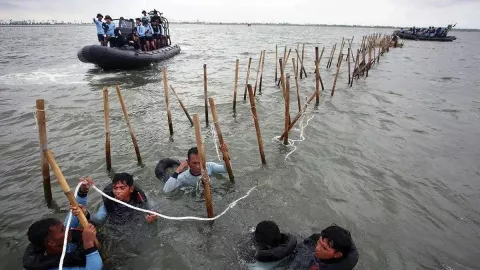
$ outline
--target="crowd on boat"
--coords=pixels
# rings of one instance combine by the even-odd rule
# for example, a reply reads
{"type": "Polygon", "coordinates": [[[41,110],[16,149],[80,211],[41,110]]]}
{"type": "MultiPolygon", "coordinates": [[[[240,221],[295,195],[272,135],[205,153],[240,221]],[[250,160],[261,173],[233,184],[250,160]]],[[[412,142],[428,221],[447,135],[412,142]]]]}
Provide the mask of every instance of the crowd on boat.
{"type": "Polygon", "coordinates": [[[415,26],[411,28],[407,29],[401,28],[399,32],[403,34],[406,34],[418,37],[433,38],[443,38],[447,37],[448,32],[452,29],[452,25],[448,25],[448,27],[437,27],[431,26],[427,28],[416,28],[415,26]]]}
{"type": "MultiPolygon", "coordinates": [[[[76,198],[80,207],[69,206],[73,214],[68,214],[64,222],[54,218],[42,219],[33,223],[29,228],[27,234],[30,243],[27,247],[23,259],[23,265],[25,269],[58,269],[64,244],[65,233],[69,234],[65,257],[63,263],[65,270],[101,270],[103,266],[102,259],[95,245],[95,238],[101,240],[109,237],[98,233],[96,229],[106,223],[115,226],[122,226],[130,224],[137,229],[138,224],[156,222],[157,216],[136,211],[121,204],[103,197],[103,201],[96,212],[87,211],[88,195],[89,191],[93,184],[93,180],[89,178],[80,178],[81,185],[76,198]],[[90,224],[86,227],[80,230],[78,217],[82,211],[90,224]],[[70,227],[66,228],[67,220],[71,216],[70,227]]],[[[281,232],[277,224],[269,219],[258,222],[254,231],[248,235],[244,235],[237,245],[239,252],[240,257],[252,267],[256,269],[284,268],[293,269],[324,270],[351,270],[356,266],[359,256],[356,246],[349,231],[344,228],[334,224],[300,241],[298,236],[293,233],[281,232]]],[[[151,201],[129,173],[116,173],[109,184],[104,189],[104,193],[124,203],[144,209],[152,210],[159,209],[151,201]]],[[[166,177],[166,182],[163,189],[166,194],[185,186],[196,186],[200,181],[202,173],[200,159],[197,148],[193,147],[188,151],[186,160],[182,161],[172,174],[166,177]]],[[[227,173],[224,160],[223,163],[207,162],[206,174],[210,175],[217,173],[227,173]]],[[[227,146],[223,143],[219,149],[226,152],[227,146]]]]}
{"type": "Polygon", "coordinates": [[[156,10],[154,10],[148,13],[144,10],[142,12],[142,16],[135,19],[126,19],[123,17],[118,18],[118,27],[109,15],[104,16],[100,13],[92,20],[96,25],[98,40],[101,46],[109,46],[115,48],[122,48],[130,46],[134,47],[135,50],[150,51],[162,48],[168,45],[168,37],[165,32],[165,28],[162,20],[161,13],[156,10]]]}

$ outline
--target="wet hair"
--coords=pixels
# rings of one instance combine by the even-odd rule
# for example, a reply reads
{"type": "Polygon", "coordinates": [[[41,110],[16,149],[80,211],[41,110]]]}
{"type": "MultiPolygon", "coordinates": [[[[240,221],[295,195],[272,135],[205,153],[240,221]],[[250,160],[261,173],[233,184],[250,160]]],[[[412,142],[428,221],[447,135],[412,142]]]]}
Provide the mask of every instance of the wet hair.
{"type": "Polygon", "coordinates": [[[335,251],[340,252],[345,256],[347,255],[352,248],[353,245],[350,233],[349,231],[335,224],[333,224],[325,229],[321,232],[321,236],[328,239],[329,244],[335,251]]]}
{"type": "Polygon", "coordinates": [[[51,227],[56,225],[61,222],[57,219],[53,218],[46,218],[48,219],[44,219],[34,222],[29,228],[27,234],[29,240],[34,246],[41,247],[45,247],[45,242],[51,230],[51,227]]]}
{"type": "Polygon", "coordinates": [[[132,185],[133,187],[134,180],[132,175],[127,173],[117,173],[113,176],[112,183],[114,185],[120,182],[124,182],[127,185],[131,187],[132,185]]]}
{"type": "Polygon", "coordinates": [[[189,161],[191,155],[193,154],[198,155],[198,149],[197,147],[193,147],[191,148],[190,148],[187,154],[187,157],[189,161]]]}
{"type": "Polygon", "coordinates": [[[254,235],[255,241],[259,244],[266,246],[273,247],[278,246],[281,240],[281,234],[278,226],[275,222],[271,221],[261,221],[261,222],[257,224],[254,235]]]}

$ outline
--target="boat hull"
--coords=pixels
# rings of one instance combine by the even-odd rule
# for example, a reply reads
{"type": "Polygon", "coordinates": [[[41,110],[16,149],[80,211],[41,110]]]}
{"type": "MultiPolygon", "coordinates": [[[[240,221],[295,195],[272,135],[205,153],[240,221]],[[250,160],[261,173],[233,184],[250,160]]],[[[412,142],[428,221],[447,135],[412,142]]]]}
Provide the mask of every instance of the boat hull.
{"type": "Polygon", "coordinates": [[[180,53],[181,49],[178,45],[170,46],[156,50],[147,52],[124,49],[111,48],[106,46],[94,45],[88,45],[78,51],[77,56],[79,60],[85,63],[92,63],[106,70],[119,69],[134,69],[148,66],[154,63],[163,61],[172,57],[180,53]]]}
{"type": "Polygon", "coordinates": [[[428,41],[447,42],[451,42],[457,39],[456,38],[455,36],[448,36],[443,38],[439,37],[420,37],[404,33],[399,32],[395,32],[394,34],[403,39],[414,40],[428,41]]]}

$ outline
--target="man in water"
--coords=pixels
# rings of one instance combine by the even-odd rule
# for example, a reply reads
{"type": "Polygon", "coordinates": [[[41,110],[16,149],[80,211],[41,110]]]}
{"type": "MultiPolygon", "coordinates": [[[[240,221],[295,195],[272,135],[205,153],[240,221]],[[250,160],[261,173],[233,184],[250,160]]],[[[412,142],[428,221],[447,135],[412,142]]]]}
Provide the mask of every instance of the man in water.
{"type": "Polygon", "coordinates": [[[102,19],[103,19],[103,15],[99,13],[96,18],[93,19],[93,22],[96,24],[98,41],[100,42],[100,45],[104,46],[105,36],[105,32],[102,25],[103,24],[102,19]]]}
{"type": "MultiPolygon", "coordinates": [[[[197,147],[193,147],[188,151],[187,156],[187,160],[181,162],[181,163],[167,181],[164,186],[163,191],[169,193],[183,186],[196,186],[198,181],[201,177],[201,163],[197,147]]],[[[214,173],[227,173],[226,169],[225,164],[219,164],[212,162],[206,162],[206,169],[209,176],[210,176],[214,173]]],[[[228,151],[227,145],[223,144],[220,148],[222,152],[228,151]]]]}
{"type": "MultiPolygon", "coordinates": [[[[133,206],[144,209],[153,209],[153,205],[147,199],[146,195],[138,186],[134,185],[134,181],[133,176],[127,173],[116,173],[112,180],[112,184],[108,185],[104,190],[105,193],[118,200],[133,206]]],[[[103,197],[104,202],[98,210],[96,214],[92,215],[89,214],[84,205],[86,205],[88,189],[87,188],[85,193],[79,194],[79,196],[85,196],[85,201],[80,207],[86,216],[95,224],[100,224],[107,220],[111,223],[116,224],[124,224],[127,222],[140,222],[140,212],[117,202],[111,201],[110,199],[103,197]]],[[[144,219],[147,223],[151,223],[158,219],[156,215],[147,214],[144,219]]],[[[72,211],[75,216],[78,215],[80,210],[77,208],[73,207],[72,211]]]]}
{"type": "MultiPolygon", "coordinates": [[[[96,233],[95,227],[91,224],[82,230],[77,228],[79,224],[79,219],[73,215],[69,228],[65,228],[69,215],[63,223],[57,219],[53,218],[42,219],[33,223],[29,228],[27,234],[30,244],[28,245],[23,258],[23,265],[25,269],[51,269],[49,270],[58,269],[63,248],[65,232],[69,233],[66,254],[63,264],[65,270],[100,270],[103,266],[102,260],[98,251],[94,244],[96,233]]],[[[77,194],[76,200],[80,203],[86,204],[86,199],[77,194]]],[[[84,180],[80,190],[85,191],[89,184],[84,180]]]]}

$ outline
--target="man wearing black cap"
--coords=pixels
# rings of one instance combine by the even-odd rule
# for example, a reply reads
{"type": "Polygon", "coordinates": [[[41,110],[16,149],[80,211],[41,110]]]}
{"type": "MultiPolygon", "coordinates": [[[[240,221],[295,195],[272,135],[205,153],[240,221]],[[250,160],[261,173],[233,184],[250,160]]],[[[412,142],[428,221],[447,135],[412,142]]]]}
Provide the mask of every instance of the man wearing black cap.
{"type": "Polygon", "coordinates": [[[96,17],[97,18],[93,18],[93,22],[96,24],[98,40],[102,46],[104,45],[105,37],[105,32],[103,28],[103,21],[102,23],[103,15],[99,13],[98,13],[96,17]]]}
{"type": "Polygon", "coordinates": [[[147,20],[149,24],[151,20],[151,19],[150,17],[144,9],[142,12],[143,16],[141,18],[142,21],[147,20]]]}

